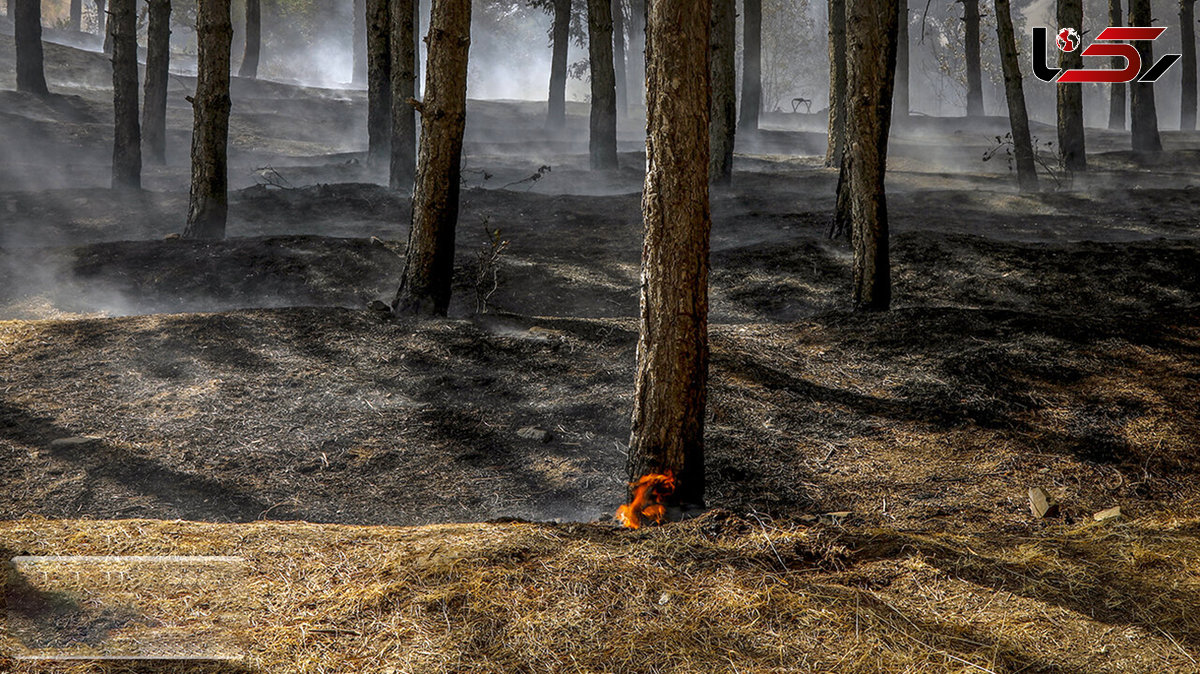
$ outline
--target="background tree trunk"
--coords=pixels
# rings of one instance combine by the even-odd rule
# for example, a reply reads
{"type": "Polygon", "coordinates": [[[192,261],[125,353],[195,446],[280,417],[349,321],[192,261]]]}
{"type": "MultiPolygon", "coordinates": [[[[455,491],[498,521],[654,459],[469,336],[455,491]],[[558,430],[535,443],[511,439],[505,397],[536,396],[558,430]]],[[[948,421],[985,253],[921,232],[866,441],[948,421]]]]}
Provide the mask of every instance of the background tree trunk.
{"type": "Polygon", "coordinates": [[[229,89],[232,33],[230,0],[205,0],[199,4],[197,17],[198,69],[197,87],[193,102],[194,122],[191,153],[192,166],[188,218],[184,238],[221,239],[225,236],[227,214],[227,148],[229,115],[231,106],[229,89]]]}
{"type": "Polygon", "coordinates": [[[416,126],[415,111],[409,100],[415,98],[415,58],[414,53],[416,48],[413,5],[419,0],[391,0],[392,19],[391,52],[393,57],[391,89],[392,93],[391,112],[392,125],[390,175],[389,183],[392,190],[408,192],[412,189],[416,168],[416,126]]]}
{"type": "Polygon", "coordinates": [[[360,86],[366,84],[368,67],[367,30],[367,15],[366,0],[353,0],[354,4],[353,30],[352,45],[353,51],[352,84],[360,86]]]}
{"type": "Polygon", "coordinates": [[[827,148],[825,160],[825,167],[840,167],[845,138],[846,112],[846,47],[845,0],[828,0],[828,49],[830,70],[827,148]]]}
{"type": "Polygon", "coordinates": [[[368,90],[368,164],[379,165],[390,161],[390,139],[392,131],[391,112],[392,101],[391,88],[391,29],[390,0],[366,0],[367,18],[368,90]]]}
{"type": "Polygon", "coordinates": [[[743,73],[738,130],[752,134],[758,130],[761,104],[761,68],[762,0],[743,0],[743,73]]]}
{"type": "MultiPolygon", "coordinates": [[[[1081,84],[1060,84],[1055,84],[1057,91],[1057,131],[1059,147],[1064,166],[1067,170],[1075,172],[1085,171],[1087,167],[1086,157],[1081,84]]],[[[1057,0],[1057,26],[1077,28],[1082,34],[1083,18],[1082,0],[1057,0]]],[[[1059,68],[1083,68],[1082,46],[1071,53],[1059,50],[1059,68]]]]}
{"type": "Polygon", "coordinates": [[[136,22],[136,0],[113,0],[111,26],[113,37],[113,56],[114,142],[111,185],[115,189],[141,189],[141,144],[139,118],[139,100],[136,22]]]}
{"type": "Polygon", "coordinates": [[[588,0],[588,20],[589,58],[591,73],[591,101],[589,147],[591,169],[596,170],[617,169],[615,77],[613,62],[612,13],[610,0],[588,0]]]}
{"type": "MultiPolygon", "coordinates": [[[[1158,126],[1153,83],[1141,83],[1136,81],[1130,84],[1131,139],[1134,152],[1147,153],[1161,152],[1162,146],[1158,126]]],[[[1152,26],[1152,20],[1150,0],[1129,0],[1129,26],[1152,26]]],[[[1134,45],[1141,56],[1142,68],[1139,77],[1151,67],[1154,61],[1151,41],[1134,41],[1134,45]]]]}
{"type": "MultiPolygon", "coordinates": [[[[1108,128],[1112,130],[1121,130],[1125,129],[1126,109],[1126,85],[1122,83],[1115,83],[1110,85],[1110,106],[1108,128]]],[[[1109,0],[1109,26],[1119,27],[1123,25],[1123,18],[1121,0],[1109,0]]],[[[1126,61],[1121,57],[1112,57],[1111,67],[1115,69],[1123,69],[1126,61]]]]}
{"type": "Polygon", "coordinates": [[[245,23],[246,29],[244,54],[239,71],[239,77],[256,79],[261,49],[261,0],[246,0],[245,23]]]}
{"type": "Polygon", "coordinates": [[[13,4],[12,13],[14,25],[16,60],[17,90],[41,96],[49,95],[44,73],[44,60],[42,40],[41,7],[41,0],[10,0],[13,4]]]}
{"type": "Polygon", "coordinates": [[[82,8],[83,4],[82,0],[71,0],[69,12],[69,29],[76,32],[82,31],[82,8]]]}
{"type": "Polygon", "coordinates": [[[1182,60],[1181,107],[1181,130],[1195,130],[1196,126],[1197,104],[1197,74],[1195,24],[1195,0],[1180,0],[1181,48],[1182,60]]]}
{"type": "Polygon", "coordinates": [[[645,0],[630,0],[628,70],[629,97],[631,102],[640,107],[645,105],[645,29],[646,7],[645,0]]]}
{"type": "Polygon", "coordinates": [[[710,215],[708,194],[709,62],[710,0],[650,0],[647,27],[647,169],[643,198],[644,235],[640,321],[633,419],[627,471],[631,481],[645,474],[671,472],[677,479],[673,502],[702,507],[704,496],[704,424],[708,362],[707,331],[710,215]]]}
{"type": "Polygon", "coordinates": [[[433,5],[427,49],[425,95],[423,103],[419,162],[413,197],[413,210],[404,273],[394,305],[396,313],[446,316],[452,289],[455,232],[459,207],[461,157],[466,116],[466,87],[471,17],[471,0],[436,0],[433,5]]]}
{"type": "Polygon", "coordinates": [[[893,108],[894,115],[903,118],[908,117],[911,109],[910,100],[910,56],[909,33],[909,13],[908,0],[900,0],[900,7],[898,21],[897,46],[897,59],[893,108]]]}
{"type": "Polygon", "coordinates": [[[170,56],[170,34],[171,0],[148,0],[148,21],[146,75],[144,90],[142,137],[145,159],[152,163],[165,164],[165,135],[170,56]]]}
{"type": "Polygon", "coordinates": [[[888,310],[891,296],[888,225],[885,192],[885,172],[896,59],[899,6],[895,0],[847,0],[847,135],[843,166],[847,197],[846,201],[854,251],[854,305],[861,310],[888,310]]]}
{"type": "Polygon", "coordinates": [[[107,23],[106,0],[94,0],[94,2],[97,14],[97,35],[106,36],[107,34],[107,23]]]}
{"type": "Polygon", "coordinates": [[[963,17],[965,32],[965,50],[967,89],[966,100],[966,113],[968,117],[979,117],[984,115],[981,69],[980,40],[980,23],[979,0],[959,0],[963,5],[963,17]]]}
{"type": "Polygon", "coordinates": [[[997,24],[997,35],[1005,84],[1005,88],[1019,188],[1023,191],[1031,192],[1038,190],[1038,179],[1033,151],[1019,58],[1011,16],[1009,0],[995,0],[994,5],[997,24]]]}
{"type": "Polygon", "coordinates": [[[612,9],[615,86],[615,101],[617,113],[622,118],[627,116],[628,111],[626,54],[625,49],[625,31],[624,12],[621,0],[611,0],[612,9]]]}
{"type": "Polygon", "coordinates": [[[736,0],[712,0],[711,49],[711,110],[709,179],[713,184],[728,185],[731,181],[735,135],[737,119],[735,49],[736,43],[736,0]]]}
{"type": "Polygon", "coordinates": [[[571,17],[571,0],[554,0],[554,21],[552,29],[552,59],[548,103],[547,126],[552,129],[561,129],[565,124],[565,92],[567,77],[567,64],[570,34],[569,29],[571,17]]]}

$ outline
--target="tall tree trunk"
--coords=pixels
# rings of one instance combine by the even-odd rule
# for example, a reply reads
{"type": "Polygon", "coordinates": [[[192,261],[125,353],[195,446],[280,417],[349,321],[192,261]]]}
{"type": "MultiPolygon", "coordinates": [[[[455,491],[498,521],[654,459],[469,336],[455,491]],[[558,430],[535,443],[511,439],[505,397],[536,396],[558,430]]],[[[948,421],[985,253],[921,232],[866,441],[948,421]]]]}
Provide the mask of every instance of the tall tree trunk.
{"type": "Polygon", "coordinates": [[[94,2],[97,14],[97,28],[96,35],[107,36],[107,23],[106,0],[94,0],[94,2]]]}
{"type": "Polygon", "coordinates": [[[1197,66],[1195,24],[1195,0],[1180,0],[1180,14],[1182,59],[1181,108],[1181,130],[1195,130],[1197,113],[1197,66]]]}
{"type": "Polygon", "coordinates": [[[113,48],[113,26],[111,25],[111,21],[106,19],[106,28],[104,32],[104,40],[102,46],[102,53],[111,56],[113,48]]]}
{"type": "Polygon", "coordinates": [[[353,52],[352,73],[352,84],[360,86],[367,83],[368,65],[367,30],[367,11],[366,0],[353,0],[353,12],[354,10],[352,45],[353,52]]]}
{"type": "Polygon", "coordinates": [[[1032,192],[1038,190],[1038,180],[1025,99],[1014,30],[1011,17],[1009,0],[995,0],[994,4],[997,23],[997,34],[1005,85],[1005,89],[1019,186],[1022,191],[1032,192]]]}
{"type": "Polygon", "coordinates": [[[113,54],[114,142],[111,185],[115,189],[141,189],[141,144],[139,120],[137,43],[136,28],[136,0],[113,0],[111,26],[113,37],[113,54]]]}
{"type": "Polygon", "coordinates": [[[891,296],[888,225],[885,192],[885,172],[896,59],[899,6],[895,0],[847,0],[847,136],[842,168],[846,191],[844,207],[849,213],[841,216],[850,223],[854,252],[853,275],[855,307],[861,310],[888,310],[891,296]]]}
{"type": "Polygon", "coordinates": [[[196,92],[193,101],[194,123],[191,152],[191,181],[188,216],[184,237],[198,239],[222,239],[225,235],[228,208],[227,193],[228,178],[227,159],[228,130],[230,109],[230,77],[232,28],[230,0],[205,0],[197,5],[198,72],[196,92]]]}
{"type": "Polygon", "coordinates": [[[967,89],[966,102],[966,113],[968,117],[978,117],[984,115],[981,68],[980,41],[980,23],[979,0],[960,0],[963,4],[963,17],[965,32],[965,50],[967,89]]]}
{"type": "Polygon", "coordinates": [[[376,166],[390,161],[390,139],[392,131],[391,112],[392,101],[391,90],[391,31],[390,0],[367,0],[368,105],[368,138],[369,142],[368,163],[376,166]]]}
{"type": "Polygon", "coordinates": [[[829,81],[828,129],[825,167],[841,166],[845,137],[846,115],[846,9],[845,0],[827,0],[828,18],[828,57],[830,70],[829,81]]]}
{"type": "Polygon", "coordinates": [[[645,0],[630,0],[628,68],[629,99],[636,106],[645,106],[645,29],[646,7],[645,0]]]}
{"type": "Polygon", "coordinates": [[[565,92],[567,77],[567,65],[569,42],[569,26],[571,18],[571,0],[554,0],[554,22],[552,28],[552,58],[548,102],[547,126],[552,129],[561,129],[565,124],[565,92]]]}
{"type": "Polygon", "coordinates": [[[589,147],[591,168],[595,170],[617,169],[615,77],[613,62],[612,13],[610,0],[588,0],[588,21],[589,61],[591,72],[591,101],[589,147]]]}
{"type": "MultiPolygon", "coordinates": [[[[1142,83],[1136,81],[1130,84],[1131,139],[1133,152],[1144,153],[1155,153],[1162,150],[1162,146],[1158,126],[1153,83],[1142,83]]],[[[1129,0],[1129,26],[1152,26],[1152,20],[1150,0],[1129,0]]],[[[1134,41],[1134,45],[1140,54],[1142,67],[1139,78],[1154,64],[1152,41],[1134,41]]]]}
{"type": "MultiPolygon", "coordinates": [[[[1057,130],[1059,147],[1064,167],[1073,172],[1085,171],[1087,167],[1086,158],[1084,125],[1081,84],[1066,84],[1058,83],[1057,88],[1057,130]]],[[[1083,21],[1083,11],[1082,0],[1057,0],[1057,22],[1059,26],[1076,28],[1082,31],[1083,21]]],[[[1082,49],[1078,49],[1072,52],[1059,51],[1059,68],[1083,68],[1082,49]]]]}
{"type": "Polygon", "coordinates": [[[71,0],[69,12],[69,29],[76,32],[82,31],[82,0],[71,0]]]}
{"type": "MultiPolygon", "coordinates": [[[[1112,83],[1110,87],[1110,106],[1108,128],[1112,130],[1124,130],[1126,115],[1126,83],[1112,83]]],[[[1118,27],[1123,26],[1123,18],[1121,0],[1109,0],[1109,26],[1118,27]]],[[[1120,70],[1125,67],[1125,59],[1118,56],[1113,56],[1111,63],[1112,68],[1120,70]]]]}
{"type": "Polygon", "coordinates": [[[736,40],[736,0],[712,0],[711,51],[711,117],[709,178],[713,184],[728,185],[731,181],[737,115],[735,50],[736,40]]]}
{"type": "Polygon", "coordinates": [[[148,0],[149,17],[148,22],[146,72],[144,94],[142,139],[145,158],[151,163],[165,164],[165,134],[170,55],[170,30],[171,0],[148,0]]]}
{"type": "Polygon", "coordinates": [[[704,423],[708,366],[707,331],[710,215],[708,194],[709,62],[710,0],[649,0],[647,31],[647,168],[643,198],[644,236],[639,336],[632,429],[627,470],[631,481],[650,473],[672,473],[677,483],[670,502],[701,506],[704,499],[704,423]]]}
{"type": "Polygon", "coordinates": [[[392,125],[390,175],[389,183],[392,190],[408,192],[412,189],[416,168],[416,127],[415,110],[409,100],[415,99],[415,51],[416,47],[413,6],[419,0],[391,0],[392,19],[391,52],[393,57],[391,90],[392,94],[391,113],[392,125]]]}
{"type": "Polygon", "coordinates": [[[908,117],[911,109],[910,100],[910,62],[909,27],[909,13],[908,0],[900,0],[900,12],[898,20],[896,81],[893,108],[894,115],[903,118],[908,117]]]}
{"type": "Polygon", "coordinates": [[[628,111],[628,101],[627,94],[628,90],[625,45],[624,12],[621,0],[611,0],[612,9],[615,80],[615,98],[617,114],[624,118],[628,111]]]}
{"type": "Polygon", "coordinates": [[[459,208],[460,166],[466,115],[466,87],[471,17],[471,0],[434,0],[427,49],[425,95],[421,109],[422,119],[418,171],[414,189],[412,216],[404,273],[394,305],[396,313],[419,315],[447,315],[452,288],[455,234],[459,208]]]}
{"type": "Polygon", "coordinates": [[[44,61],[42,41],[41,8],[41,0],[10,0],[13,4],[12,13],[14,24],[16,59],[17,90],[41,96],[49,95],[44,72],[44,61]]]}
{"type": "Polygon", "coordinates": [[[246,26],[244,55],[239,70],[239,77],[256,79],[259,62],[261,47],[261,0],[245,0],[246,4],[245,11],[245,28],[246,26]]]}
{"type": "Polygon", "coordinates": [[[752,134],[758,130],[761,104],[761,46],[762,24],[762,0],[743,0],[743,73],[738,130],[752,134]]]}

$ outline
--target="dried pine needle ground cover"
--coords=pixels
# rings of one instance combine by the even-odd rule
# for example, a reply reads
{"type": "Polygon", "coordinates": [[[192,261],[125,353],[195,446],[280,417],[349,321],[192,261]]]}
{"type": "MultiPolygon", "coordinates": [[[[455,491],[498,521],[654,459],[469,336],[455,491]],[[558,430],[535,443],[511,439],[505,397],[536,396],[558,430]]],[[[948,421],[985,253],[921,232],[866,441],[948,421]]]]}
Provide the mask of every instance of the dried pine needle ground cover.
{"type": "MultiPolygon", "coordinates": [[[[623,672],[774,671],[899,672],[1200,672],[1200,519],[1164,515],[1112,522],[1054,526],[1028,536],[925,534],[741,517],[715,510],[696,520],[633,532],[602,525],[560,525],[513,522],[400,528],[274,523],[227,525],[142,520],[98,521],[27,519],[0,524],[0,545],[5,555],[239,555],[246,562],[245,598],[245,657],[178,671],[259,672],[619,671],[623,672]]],[[[88,663],[0,662],[5,671],[124,671],[88,663]]],[[[8,570],[4,595],[11,597],[21,579],[8,570]]],[[[186,598],[176,595],[149,609],[165,611],[186,598]]],[[[140,663],[154,671],[173,671],[163,665],[140,663]]]]}

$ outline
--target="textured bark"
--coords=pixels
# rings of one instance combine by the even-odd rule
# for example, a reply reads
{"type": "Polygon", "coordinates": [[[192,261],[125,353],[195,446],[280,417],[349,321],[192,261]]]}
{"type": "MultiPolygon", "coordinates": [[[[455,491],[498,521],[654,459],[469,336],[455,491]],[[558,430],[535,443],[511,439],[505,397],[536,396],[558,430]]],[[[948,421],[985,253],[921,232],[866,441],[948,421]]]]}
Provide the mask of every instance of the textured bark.
{"type": "Polygon", "coordinates": [[[846,118],[846,49],[845,0],[827,0],[828,18],[828,54],[830,67],[827,148],[825,159],[825,167],[840,166],[844,147],[846,118]]]}
{"type": "Polygon", "coordinates": [[[893,114],[900,117],[907,117],[910,113],[911,108],[910,97],[910,56],[909,33],[909,13],[908,0],[900,0],[900,11],[898,19],[896,80],[893,101],[893,114]]]}
{"type": "Polygon", "coordinates": [[[368,67],[367,32],[367,15],[366,0],[353,0],[353,26],[352,47],[353,51],[352,74],[352,83],[360,86],[366,84],[368,67]]]}
{"type": "Polygon", "coordinates": [[[82,0],[71,0],[69,11],[69,29],[78,32],[82,30],[82,8],[83,4],[82,0]]]}
{"type": "MultiPolygon", "coordinates": [[[[1121,130],[1125,129],[1126,109],[1126,85],[1122,83],[1115,83],[1110,85],[1110,106],[1108,128],[1112,130],[1121,130]]],[[[1121,0],[1109,0],[1109,26],[1119,27],[1123,25],[1123,20],[1121,0]]],[[[1115,69],[1122,69],[1126,66],[1124,57],[1114,56],[1111,62],[1111,67],[1115,69]]]]}
{"type": "Polygon", "coordinates": [[[726,185],[731,182],[736,124],[737,120],[735,51],[736,39],[736,0],[712,0],[711,49],[711,110],[709,178],[712,183],[726,185]]]}
{"type": "Polygon", "coordinates": [[[227,149],[230,102],[230,55],[232,39],[232,25],[230,13],[230,0],[206,0],[199,3],[197,16],[198,74],[196,91],[193,101],[194,122],[191,152],[191,180],[188,217],[184,237],[199,239],[224,239],[227,219],[227,149]]]}
{"type": "Polygon", "coordinates": [[[414,0],[412,4],[413,6],[413,13],[412,20],[414,40],[413,60],[414,86],[415,97],[420,97],[421,69],[421,51],[420,46],[421,24],[420,15],[421,5],[420,0],[414,0]]]}
{"type": "Polygon", "coordinates": [[[610,0],[588,0],[589,63],[591,72],[591,95],[589,143],[590,165],[593,170],[617,169],[618,165],[616,142],[616,111],[615,78],[612,48],[612,14],[610,0]]]}
{"type": "Polygon", "coordinates": [[[612,9],[615,89],[616,112],[622,117],[626,117],[628,110],[628,93],[625,45],[624,11],[621,0],[611,0],[612,9]]]}
{"type": "MultiPolygon", "coordinates": [[[[1057,131],[1059,148],[1064,167],[1070,171],[1085,171],[1087,167],[1086,158],[1081,84],[1061,84],[1057,84],[1057,131]]],[[[1057,0],[1057,26],[1075,28],[1082,31],[1083,21],[1083,13],[1082,0],[1057,0]]],[[[1064,52],[1059,49],[1059,68],[1083,68],[1082,47],[1073,52],[1064,52]]]]}
{"type": "Polygon", "coordinates": [[[17,91],[43,96],[49,94],[44,74],[44,59],[42,42],[41,7],[41,0],[9,0],[13,3],[11,12],[14,23],[16,58],[17,91]]]}
{"type": "Polygon", "coordinates": [[[466,88],[471,16],[471,0],[436,0],[433,5],[427,48],[427,67],[423,105],[418,171],[414,189],[412,218],[404,273],[393,307],[397,313],[420,315],[446,315],[450,301],[453,271],[455,231],[459,212],[460,168],[466,113],[466,88]]]}
{"type": "Polygon", "coordinates": [[[1195,0],[1180,0],[1181,49],[1182,61],[1181,105],[1181,130],[1195,130],[1196,126],[1197,106],[1197,74],[1195,24],[1195,0]]]}
{"type": "Polygon", "coordinates": [[[963,5],[963,17],[965,32],[965,41],[964,46],[965,52],[967,85],[966,102],[966,113],[968,117],[984,116],[981,69],[980,40],[980,23],[979,0],[959,0],[963,5]]]}
{"type": "Polygon", "coordinates": [[[1009,0],[995,0],[994,5],[997,24],[997,34],[1004,80],[1019,187],[1023,191],[1036,191],[1039,187],[1022,79],[1009,0]]]}
{"type": "Polygon", "coordinates": [[[246,0],[245,13],[245,46],[243,58],[239,70],[239,77],[256,79],[259,64],[261,48],[261,0],[246,0]]]}
{"type": "Polygon", "coordinates": [[[676,477],[676,489],[670,498],[680,504],[702,506],[704,497],[704,424],[708,362],[707,334],[710,213],[708,196],[709,62],[710,0],[650,0],[647,27],[647,169],[643,198],[644,235],[639,334],[633,418],[627,470],[631,481],[645,474],[670,472],[676,477]]]}
{"type": "Polygon", "coordinates": [[[392,101],[391,88],[391,29],[390,0],[366,0],[367,15],[368,93],[368,163],[378,166],[390,161],[390,139],[392,131],[391,112],[392,101]]]}
{"type": "Polygon", "coordinates": [[[111,27],[113,35],[113,59],[114,139],[111,186],[115,189],[140,189],[142,161],[139,116],[139,103],[136,22],[136,0],[113,0],[112,7],[111,27]]]}
{"type": "Polygon", "coordinates": [[[416,124],[415,111],[409,99],[415,99],[415,35],[413,6],[418,0],[391,0],[392,19],[391,52],[393,57],[391,89],[392,93],[391,112],[392,125],[390,173],[389,182],[391,189],[406,192],[412,190],[416,167],[416,124]]]}
{"type": "MultiPolygon", "coordinates": [[[[1154,153],[1162,150],[1162,146],[1158,126],[1153,84],[1136,82],[1130,84],[1131,141],[1133,151],[1141,153],[1154,153]]],[[[1152,26],[1152,20],[1150,0],[1129,0],[1129,26],[1152,26]]],[[[1134,45],[1140,54],[1142,67],[1139,77],[1151,67],[1154,61],[1151,41],[1134,41],[1134,45]]]]}
{"type": "Polygon", "coordinates": [[[554,21],[552,29],[552,58],[548,102],[547,126],[553,129],[563,128],[565,122],[565,91],[567,79],[567,65],[569,42],[569,26],[571,18],[571,0],[554,0],[554,21]]]}
{"type": "Polygon", "coordinates": [[[165,164],[165,134],[170,55],[170,30],[171,0],[148,0],[148,21],[146,75],[143,110],[142,138],[144,161],[157,164],[165,164]]]}
{"type": "Polygon", "coordinates": [[[754,133],[758,128],[761,104],[761,46],[762,24],[762,0],[743,0],[743,71],[739,120],[738,129],[743,132],[754,133]]]}
{"type": "Polygon", "coordinates": [[[842,169],[846,186],[844,204],[838,204],[849,212],[843,216],[850,224],[854,251],[853,278],[855,307],[861,310],[888,310],[891,296],[888,228],[885,190],[885,171],[894,82],[899,6],[895,0],[847,0],[847,137],[842,169]]]}
{"type": "Polygon", "coordinates": [[[645,29],[646,7],[645,0],[630,0],[629,43],[629,48],[627,56],[629,95],[629,99],[635,106],[645,106],[645,29]]]}

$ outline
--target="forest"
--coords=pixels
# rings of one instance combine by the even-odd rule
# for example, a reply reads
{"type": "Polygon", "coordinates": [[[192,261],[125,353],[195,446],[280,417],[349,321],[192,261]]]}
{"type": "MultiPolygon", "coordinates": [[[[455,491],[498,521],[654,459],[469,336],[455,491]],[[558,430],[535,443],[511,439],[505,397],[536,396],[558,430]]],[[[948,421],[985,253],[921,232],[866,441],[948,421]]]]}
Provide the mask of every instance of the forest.
{"type": "Polygon", "coordinates": [[[1052,674],[1200,672],[1200,165],[1194,0],[0,0],[0,673],[778,672],[1052,674]]]}

